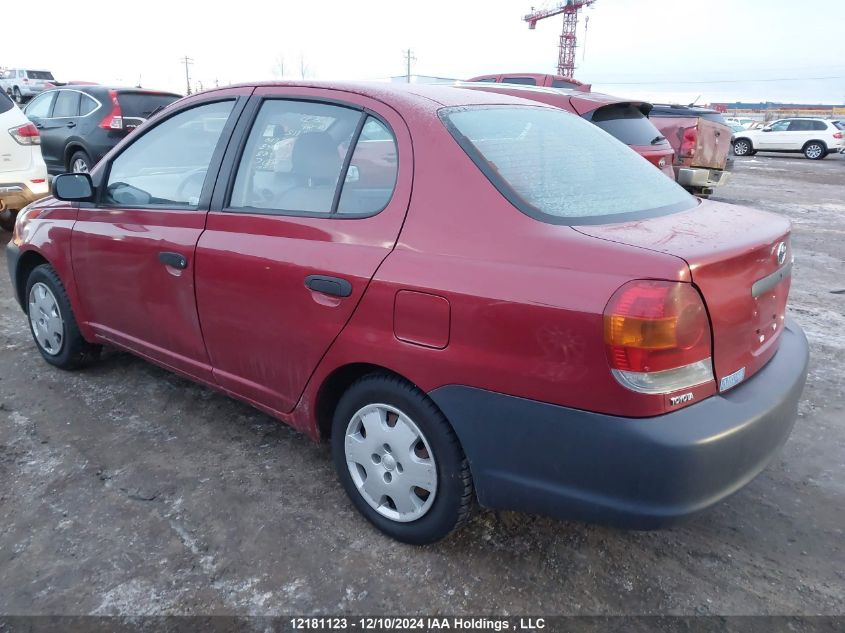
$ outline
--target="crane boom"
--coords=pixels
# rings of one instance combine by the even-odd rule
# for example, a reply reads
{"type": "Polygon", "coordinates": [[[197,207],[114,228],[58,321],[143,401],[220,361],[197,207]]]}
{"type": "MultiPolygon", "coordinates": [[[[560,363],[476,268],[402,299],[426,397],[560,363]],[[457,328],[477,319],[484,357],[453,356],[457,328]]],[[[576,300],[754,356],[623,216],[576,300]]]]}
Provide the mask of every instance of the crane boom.
{"type": "Polygon", "coordinates": [[[535,29],[538,21],[551,17],[563,14],[563,27],[559,42],[558,74],[568,78],[573,78],[575,66],[576,34],[577,18],[578,11],[582,8],[592,4],[597,0],[567,0],[559,3],[552,7],[534,11],[524,16],[523,20],[527,22],[530,29],[535,29]]]}

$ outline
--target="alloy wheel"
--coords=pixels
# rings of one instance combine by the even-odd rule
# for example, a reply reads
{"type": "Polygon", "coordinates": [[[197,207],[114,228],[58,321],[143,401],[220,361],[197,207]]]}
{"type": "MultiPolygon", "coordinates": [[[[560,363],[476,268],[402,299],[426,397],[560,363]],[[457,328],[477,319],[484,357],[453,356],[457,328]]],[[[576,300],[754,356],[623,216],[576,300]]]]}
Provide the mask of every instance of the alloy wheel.
{"type": "Polygon", "coordinates": [[[819,157],[822,153],[822,147],[819,145],[814,143],[806,147],[805,153],[808,158],[815,159],[819,157]]]}
{"type": "Polygon", "coordinates": [[[370,404],[357,411],[347,425],[344,448],[347,465],[354,484],[362,498],[377,512],[388,519],[399,522],[410,522],[423,517],[431,508],[437,492],[437,471],[435,459],[429,443],[418,426],[401,410],[386,404],[370,404]]]}
{"type": "Polygon", "coordinates": [[[87,164],[82,158],[78,158],[72,162],[72,172],[77,173],[88,173],[89,169],[87,164]]]}

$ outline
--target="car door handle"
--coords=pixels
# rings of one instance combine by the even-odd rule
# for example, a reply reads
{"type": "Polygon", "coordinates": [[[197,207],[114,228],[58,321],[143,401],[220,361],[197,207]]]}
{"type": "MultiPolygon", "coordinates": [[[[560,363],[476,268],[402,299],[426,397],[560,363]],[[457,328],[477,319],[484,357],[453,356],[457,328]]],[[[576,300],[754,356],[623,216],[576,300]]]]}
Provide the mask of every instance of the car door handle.
{"type": "Polygon", "coordinates": [[[66,125],[68,128],[72,128],[76,126],[76,123],[72,121],[71,121],[66,124],[66,125]]]}
{"type": "Polygon", "coordinates": [[[165,265],[181,270],[187,269],[188,264],[188,259],[179,253],[171,252],[160,252],[158,256],[160,262],[165,265]]]}
{"type": "Polygon", "coordinates": [[[305,278],[305,286],[314,291],[333,296],[342,297],[349,297],[352,293],[352,285],[348,280],[332,276],[314,275],[310,275],[305,278]]]}
{"type": "Polygon", "coordinates": [[[44,125],[36,121],[35,126],[38,129],[43,129],[44,125]]]}

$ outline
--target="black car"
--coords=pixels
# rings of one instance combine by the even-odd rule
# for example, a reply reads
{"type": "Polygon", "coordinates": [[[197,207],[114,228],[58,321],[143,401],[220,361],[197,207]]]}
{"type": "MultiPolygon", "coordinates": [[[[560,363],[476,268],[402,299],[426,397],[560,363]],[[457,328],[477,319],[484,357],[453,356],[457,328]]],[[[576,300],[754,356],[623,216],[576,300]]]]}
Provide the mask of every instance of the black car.
{"type": "Polygon", "coordinates": [[[43,92],[32,100],[23,110],[26,115],[40,131],[42,153],[49,172],[55,174],[70,171],[87,172],[126,135],[148,118],[154,112],[180,98],[179,94],[133,88],[118,88],[96,85],[69,85],[43,92]]]}

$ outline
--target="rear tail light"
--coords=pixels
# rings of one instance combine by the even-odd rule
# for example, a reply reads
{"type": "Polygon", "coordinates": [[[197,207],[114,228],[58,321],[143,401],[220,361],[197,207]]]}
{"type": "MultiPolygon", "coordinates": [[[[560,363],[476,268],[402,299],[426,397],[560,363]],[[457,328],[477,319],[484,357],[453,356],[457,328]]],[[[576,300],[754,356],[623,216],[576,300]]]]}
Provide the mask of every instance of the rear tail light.
{"type": "Polygon", "coordinates": [[[843,137],[843,133],[841,132],[836,132],[833,134],[833,138],[838,139],[842,139],[843,137]]]}
{"type": "Polygon", "coordinates": [[[685,129],[679,151],[681,157],[693,157],[695,153],[698,132],[697,127],[693,126],[685,129]]]}
{"type": "Polygon", "coordinates": [[[124,127],[122,115],[122,110],[118,100],[118,96],[116,90],[109,90],[109,97],[111,101],[112,107],[108,115],[100,122],[99,127],[105,129],[118,130],[122,130],[124,127]]]}
{"type": "Polygon", "coordinates": [[[20,126],[7,130],[15,141],[21,145],[33,145],[40,144],[40,135],[38,130],[33,123],[27,123],[20,126]]]}
{"type": "Polygon", "coordinates": [[[604,337],[608,361],[618,382],[627,388],[644,393],[668,393],[714,380],[711,357],[711,340],[709,320],[701,297],[696,289],[689,283],[648,280],[636,280],[626,284],[614,293],[604,311],[604,337]]]}

